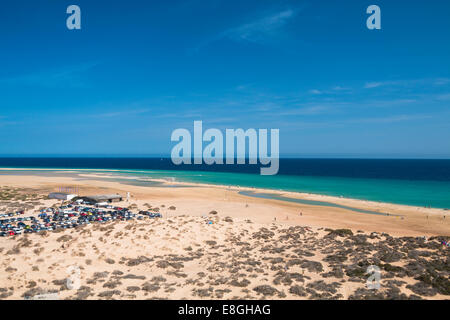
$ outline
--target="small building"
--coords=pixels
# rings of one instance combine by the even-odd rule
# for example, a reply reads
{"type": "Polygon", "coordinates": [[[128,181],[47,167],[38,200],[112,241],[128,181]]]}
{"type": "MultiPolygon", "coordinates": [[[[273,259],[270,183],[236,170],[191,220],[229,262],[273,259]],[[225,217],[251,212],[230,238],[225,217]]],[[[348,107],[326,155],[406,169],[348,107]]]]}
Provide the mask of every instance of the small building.
{"type": "Polygon", "coordinates": [[[91,204],[104,203],[104,202],[109,203],[123,201],[123,197],[121,195],[117,194],[108,194],[106,195],[96,195],[79,197],[76,199],[80,199],[86,202],[93,203],[91,204]]]}
{"type": "Polygon", "coordinates": [[[72,194],[60,192],[53,192],[48,195],[49,199],[54,199],[66,201],[71,200],[77,196],[76,194],[72,194]]]}

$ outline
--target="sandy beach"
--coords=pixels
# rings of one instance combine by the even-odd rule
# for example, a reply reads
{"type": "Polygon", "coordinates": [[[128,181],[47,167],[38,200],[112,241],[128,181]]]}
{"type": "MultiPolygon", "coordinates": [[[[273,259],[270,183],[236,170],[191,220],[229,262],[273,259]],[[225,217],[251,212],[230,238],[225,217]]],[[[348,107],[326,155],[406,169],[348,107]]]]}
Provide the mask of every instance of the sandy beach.
{"type": "Polygon", "coordinates": [[[3,299],[22,299],[44,294],[54,294],[60,299],[191,299],[195,298],[220,299],[417,299],[422,298],[449,299],[449,248],[441,245],[441,241],[450,235],[450,218],[445,210],[414,207],[308,194],[223,186],[197,185],[163,181],[163,186],[145,187],[104,180],[105,175],[85,173],[82,178],[24,175],[0,175],[0,187],[22,194],[34,195],[33,199],[0,201],[0,207],[5,211],[22,206],[26,209],[25,215],[35,214],[39,208],[51,206],[61,202],[46,199],[46,195],[62,187],[78,187],[81,195],[115,193],[125,195],[130,191],[131,199],[116,204],[138,211],[150,209],[162,212],[163,218],[154,220],[113,222],[60,231],[0,238],[1,261],[0,294],[3,299]],[[243,190],[278,194],[286,197],[328,202],[359,209],[388,213],[390,216],[362,213],[337,207],[310,205],[276,200],[256,198],[238,194],[243,190]],[[381,290],[369,290],[366,286],[368,265],[377,265],[381,270],[381,290]],[[69,289],[66,280],[75,269],[79,274],[80,287],[69,289]]]}
{"type": "MultiPolygon", "coordinates": [[[[427,208],[343,198],[321,195],[252,188],[186,183],[156,179],[152,180],[169,185],[168,187],[152,187],[138,186],[111,181],[100,180],[100,178],[112,178],[108,175],[84,173],[80,174],[84,180],[68,177],[51,177],[32,175],[27,176],[7,175],[0,176],[0,185],[21,188],[28,188],[45,193],[53,192],[62,187],[78,187],[81,195],[109,193],[131,194],[131,203],[141,206],[145,203],[150,203],[158,208],[163,204],[177,206],[177,211],[169,214],[184,214],[201,216],[215,209],[223,215],[239,218],[248,218],[261,223],[268,223],[275,222],[290,225],[305,225],[317,227],[344,228],[369,232],[383,232],[399,236],[434,236],[439,235],[450,236],[450,212],[443,209],[427,208]],[[250,197],[238,194],[245,190],[255,192],[276,194],[292,198],[328,202],[359,209],[388,213],[390,216],[366,214],[335,207],[302,204],[283,201],[250,197]],[[169,186],[178,186],[176,189],[169,186]]],[[[124,179],[134,179],[131,177],[120,177],[124,179]]]]}

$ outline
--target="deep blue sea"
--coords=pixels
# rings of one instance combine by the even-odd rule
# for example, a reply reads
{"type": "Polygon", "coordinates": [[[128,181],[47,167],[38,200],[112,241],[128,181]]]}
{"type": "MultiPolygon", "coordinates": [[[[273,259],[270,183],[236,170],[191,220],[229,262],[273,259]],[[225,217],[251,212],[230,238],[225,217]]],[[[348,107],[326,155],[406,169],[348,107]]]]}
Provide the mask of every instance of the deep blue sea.
{"type": "Polygon", "coordinates": [[[280,165],[279,174],[275,176],[259,176],[260,165],[185,165],[177,166],[173,164],[169,158],[105,158],[97,157],[83,158],[79,157],[67,158],[62,157],[48,158],[43,157],[29,158],[20,158],[0,158],[0,167],[17,168],[91,169],[113,169],[129,175],[162,178],[172,178],[179,181],[242,186],[281,190],[313,193],[375,201],[421,206],[429,206],[439,208],[450,208],[450,160],[411,160],[403,159],[399,160],[367,159],[280,159],[280,165]]]}

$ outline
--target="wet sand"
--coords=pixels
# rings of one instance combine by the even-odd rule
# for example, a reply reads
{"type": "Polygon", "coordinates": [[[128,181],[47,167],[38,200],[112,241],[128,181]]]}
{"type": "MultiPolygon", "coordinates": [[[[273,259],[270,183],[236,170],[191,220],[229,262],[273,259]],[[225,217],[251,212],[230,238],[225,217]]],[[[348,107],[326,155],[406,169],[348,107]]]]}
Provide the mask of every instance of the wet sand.
{"type": "Polygon", "coordinates": [[[192,187],[193,183],[168,182],[164,180],[156,180],[164,186],[157,185],[150,187],[133,185],[129,183],[115,182],[110,176],[97,174],[93,175],[85,174],[82,180],[73,177],[29,176],[20,176],[4,175],[0,176],[0,185],[7,185],[23,188],[34,188],[47,193],[57,191],[59,187],[77,187],[82,195],[101,193],[119,193],[125,196],[128,191],[132,194],[132,202],[139,204],[150,202],[157,206],[169,202],[178,208],[180,212],[191,215],[202,215],[214,209],[224,215],[242,218],[250,218],[257,222],[268,223],[275,221],[290,225],[306,225],[319,227],[340,228],[348,228],[354,230],[384,232],[400,236],[428,236],[439,235],[450,236],[450,218],[447,210],[375,202],[326,196],[321,195],[258,189],[196,184],[192,187]],[[251,197],[240,194],[242,191],[273,194],[283,197],[308,201],[335,203],[335,207],[329,206],[311,205],[286,201],[251,197]],[[357,212],[342,207],[348,207],[365,211],[379,212],[379,215],[357,212]]]}

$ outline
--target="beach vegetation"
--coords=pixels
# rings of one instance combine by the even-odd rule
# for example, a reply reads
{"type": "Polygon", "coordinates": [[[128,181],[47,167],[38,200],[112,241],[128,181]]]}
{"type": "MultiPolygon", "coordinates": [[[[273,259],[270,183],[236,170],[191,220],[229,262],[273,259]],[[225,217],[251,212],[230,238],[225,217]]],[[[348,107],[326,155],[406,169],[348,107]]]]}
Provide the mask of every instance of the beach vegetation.
{"type": "Polygon", "coordinates": [[[326,230],[332,230],[329,233],[329,235],[336,235],[341,237],[352,236],[353,236],[353,232],[349,229],[338,229],[334,230],[328,229],[326,230]]]}

